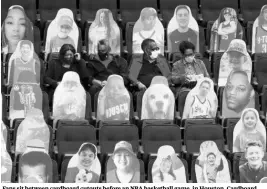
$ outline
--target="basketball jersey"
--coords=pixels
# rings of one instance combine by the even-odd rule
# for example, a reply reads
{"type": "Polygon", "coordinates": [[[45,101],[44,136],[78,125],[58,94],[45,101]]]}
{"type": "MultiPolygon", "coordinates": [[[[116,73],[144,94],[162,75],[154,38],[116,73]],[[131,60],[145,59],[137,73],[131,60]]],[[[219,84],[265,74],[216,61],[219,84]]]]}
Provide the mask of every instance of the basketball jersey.
{"type": "Polygon", "coordinates": [[[255,39],[255,53],[267,53],[267,31],[265,30],[260,26],[258,26],[256,30],[255,39]]]}
{"type": "MultiPolygon", "coordinates": [[[[18,58],[14,60],[14,64],[13,67],[14,65],[13,82],[10,84],[14,84],[18,82],[18,78],[21,72],[26,71],[30,71],[34,73],[36,76],[35,69],[35,60],[33,58],[27,62],[25,63],[19,58],[18,58]]],[[[10,73],[11,78],[12,77],[12,73],[10,73]]]]}
{"type": "Polygon", "coordinates": [[[209,111],[211,107],[210,103],[207,98],[206,98],[204,102],[201,102],[197,96],[198,95],[193,96],[194,99],[192,105],[191,104],[191,109],[189,114],[189,118],[207,118],[209,115],[209,111]]]}
{"type": "Polygon", "coordinates": [[[129,120],[129,112],[130,108],[129,97],[125,96],[123,96],[118,99],[114,99],[108,98],[106,99],[105,110],[105,114],[104,119],[105,121],[120,120],[129,120]]]}
{"type": "MultiPolygon", "coordinates": [[[[220,51],[226,51],[229,46],[230,42],[235,38],[235,32],[227,34],[227,38],[226,38],[223,36],[220,37],[220,51]]],[[[231,27],[230,22],[229,23],[225,25],[226,24],[222,23],[222,28],[224,28],[231,27]]]]}

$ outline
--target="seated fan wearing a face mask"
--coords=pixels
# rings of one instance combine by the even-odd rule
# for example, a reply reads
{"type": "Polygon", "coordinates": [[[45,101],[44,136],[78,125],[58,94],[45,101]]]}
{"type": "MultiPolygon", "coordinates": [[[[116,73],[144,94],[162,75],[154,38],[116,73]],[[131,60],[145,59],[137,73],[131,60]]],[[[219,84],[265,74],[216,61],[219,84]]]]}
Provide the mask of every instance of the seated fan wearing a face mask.
{"type": "Polygon", "coordinates": [[[108,40],[104,39],[98,42],[97,49],[97,54],[90,54],[87,58],[88,63],[87,66],[87,70],[90,76],[89,80],[89,84],[91,85],[89,92],[91,96],[92,104],[94,104],[94,98],[95,94],[101,90],[106,84],[107,82],[107,78],[111,75],[120,75],[124,80],[124,84],[127,85],[128,83],[126,78],[127,72],[127,65],[128,65],[126,60],[118,55],[115,55],[111,54],[111,48],[108,40]]]}
{"type": "Polygon", "coordinates": [[[146,39],[142,41],[141,47],[144,53],[142,54],[137,54],[133,55],[130,65],[129,69],[129,73],[128,77],[131,82],[134,86],[137,86],[138,90],[143,90],[149,87],[153,78],[156,76],[165,76],[170,82],[171,73],[169,64],[162,54],[160,54],[160,49],[157,44],[153,39],[146,39]]]}
{"type": "Polygon", "coordinates": [[[209,75],[205,66],[205,65],[202,60],[198,59],[195,58],[195,45],[192,43],[188,41],[182,41],[180,44],[179,48],[183,58],[177,61],[173,64],[171,80],[173,84],[177,85],[176,91],[179,92],[182,88],[191,89],[196,86],[196,81],[204,77],[209,77],[209,75]]]}

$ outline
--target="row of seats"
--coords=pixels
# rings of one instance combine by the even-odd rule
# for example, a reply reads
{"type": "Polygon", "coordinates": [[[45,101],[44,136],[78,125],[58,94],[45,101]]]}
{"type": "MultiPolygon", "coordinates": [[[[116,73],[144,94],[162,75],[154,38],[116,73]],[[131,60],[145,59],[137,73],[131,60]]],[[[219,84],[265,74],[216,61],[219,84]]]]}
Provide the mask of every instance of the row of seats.
{"type": "Polygon", "coordinates": [[[39,0],[26,0],[22,1],[18,0],[11,0],[9,1],[2,1],[2,19],[4,19],[8,9],[10,6],[15,4],[22,5],[25,9],[30,19],[33,21],[37,20],[42,21],[50,20],[54,18],[58,9],[63,7],[71,9],[75,14],[78,21],[94,20],[95,14],[99,8],[106,8],[111,10],[116,20],[125,22],[132,22],[138,19],[141,10],[145,7],[153,7],[161,13],[164,20],[168,22],[173,14],[173,8],[180,4],[188,5],[192,9],[193,15],[201,21],[202,20],[208,21],[218,17],[220,10],[225,7],[231,7],[237,10],[240,15],[239,19],[242,21],[254,21],[258,15],[262,5],[267,4],[266,0],[257,1],[247,0],[228,0],[214,3],[214,0],[178,0],[180,1],[172,0],[141,0],[137,3],[131,0],[101,0],[97,1],[91,0],[71,0],[67,1],[61,0],[55,1],[49,0],[45,1],[39,0]]]}

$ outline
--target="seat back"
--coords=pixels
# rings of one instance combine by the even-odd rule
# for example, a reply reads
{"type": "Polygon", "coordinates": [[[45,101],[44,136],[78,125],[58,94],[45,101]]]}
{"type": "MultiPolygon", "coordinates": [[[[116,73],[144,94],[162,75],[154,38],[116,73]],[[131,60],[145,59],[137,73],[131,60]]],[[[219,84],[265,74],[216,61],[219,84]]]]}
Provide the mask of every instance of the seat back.
{"type": "Polygon", "coordinates": [[[96,135],[96,131],[94,127],[90,125],[60,125],[57,130],[56,137],[56,139],[58,150],[59,157],[65,154],[73,154],[77,152],[80,147],[82,143],[88,142],[92,143],[96,145],[97,144],[96,135]]]}
{"type": "Polygon", "coordinates": [[[138,130],[137,126],[130,124],[124,123],[126,124],[118,125],[103,125],[99,130],[99,142],[101,153],[102,155],[106,154],[113,153],[116,143],[120,141],[126,141],[130,143],[131,143],[134,152],[138,152],[139,143],[138,142],[139,137],[138,136],[138,130]]]}
{"type": "Polygon", "coordinates": [[[206,124],[204,125],[190,125],[186,127],[185,128],[185,139],[186,151],[191,154],[194,153],[199,153],[199,150],[201,143],[208,140],[213,141],[215,142],[219,150],[222,151],[224,150],[224,144],[223,129],[220,125],[214,124],[206,124]],[[210,131],[208,132],[205,131],[210,131]]]}
{"type": "Polygon", "coordinates": [[[227,121],[226,126],[226,134],[227,146],[231,153],[233,152],[233,134],[235,126],[239,120],[239,118],[230,118],[225,121],[227,121]]]}
{"type": "Polygon", "coordinates": [[[181,151],[182,142],[181,137],[181,131],[179,126],[172,124],[163,124],[165,123],[157,125],[153,124],[147,125],[143,127],[142,132],[142,141],[143,149],[145,154],[150,154],[157,153],[158,148],[164,145],[169,145],[173,147],[176,153],[180,153],[181,151]]]}

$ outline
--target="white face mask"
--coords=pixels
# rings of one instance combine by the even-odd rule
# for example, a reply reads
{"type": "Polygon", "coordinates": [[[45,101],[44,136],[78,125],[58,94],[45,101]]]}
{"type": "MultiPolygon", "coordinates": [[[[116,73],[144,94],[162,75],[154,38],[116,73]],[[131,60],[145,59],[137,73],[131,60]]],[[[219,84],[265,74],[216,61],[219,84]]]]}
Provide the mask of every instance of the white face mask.
{"type": "Polygon", "coordinates": [[[195,57],[193,56],[187,56],[189,57],[185,57],[186,62],[192,63],[194,61],[195,57]]]}
{"type": "Polygon", "coordinates": [[[154,50],[156,51],[152,51],[150,57],[152,59],[156,59],[160,53],[160,51],[158,50],[154,50]]]}

